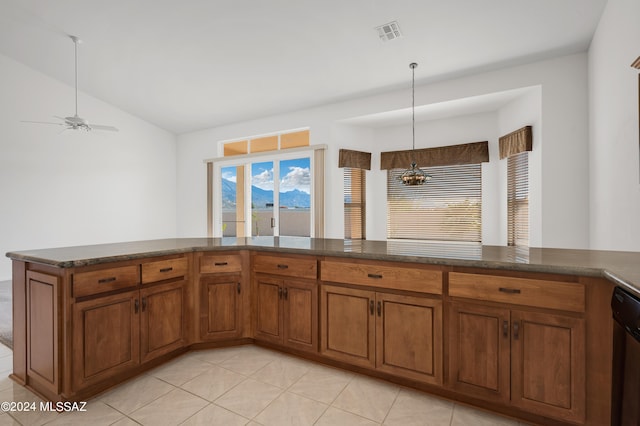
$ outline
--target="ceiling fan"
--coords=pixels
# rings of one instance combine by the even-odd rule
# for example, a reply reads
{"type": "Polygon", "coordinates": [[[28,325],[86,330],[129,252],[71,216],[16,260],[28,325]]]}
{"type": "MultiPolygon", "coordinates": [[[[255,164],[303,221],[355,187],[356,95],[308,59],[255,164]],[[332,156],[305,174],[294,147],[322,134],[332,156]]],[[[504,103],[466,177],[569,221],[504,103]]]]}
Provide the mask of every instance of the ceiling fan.
{"type": "Polygon", "coordinates": [[[104,125],[91,124],[85,119],[78,115],[78,90],[77,51],[78,45],[81,41],[77,36],[69,35],[74,44],[75,56],[75,115],[66,117],[53,116],[63,121],[61,122],[55,122],[27,121],[22,122],[41,124],[50,124],[54,125],[65,126],[65,129],[89,131],[95,129],[95,130],[118,131],[116,127],[104,125]]]}

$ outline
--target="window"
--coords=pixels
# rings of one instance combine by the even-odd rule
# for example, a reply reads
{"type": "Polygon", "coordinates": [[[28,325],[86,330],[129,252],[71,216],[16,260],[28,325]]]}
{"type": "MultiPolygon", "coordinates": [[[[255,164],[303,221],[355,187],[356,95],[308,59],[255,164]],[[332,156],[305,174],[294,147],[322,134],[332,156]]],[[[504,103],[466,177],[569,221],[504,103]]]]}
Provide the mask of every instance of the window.
{"type": "Polygon", "coordinates": [[[344,170],[344,213],[345,235],[345,239],[366,239],[365,206],[366,196],[365,191],[366,183],[365,179],[366,175],[366,170],[358,168],[345,167],[344,170]]]}
{"type": "Polygon", "coordinates": [[[264,136],[252,137],[239,140],[227,141],[222,143],[222,152],[225,157],[239,155],[282,150],[309,146],[309,129],[300,130],[276,133],[264,136]]]}
{"type": "MultiPolygon", "coordinates": [[[[217,201],[221,208],[217,215],[213,215],[213,188],[209,188],[209,235],[213,234],[214,216],[221,218],[222,236],[269,236],[276,235],[307,236],[311,235],[311,200],[310,155],[306,154],[301,158],[291,158],[291,149],[309,147],[309,129],[303,129],[222,142],[222,153],[224,157],[245,156],[238,161],[231,160],[226,162],[227,166],[215,169],[220,178],[221,185],[217,201]],[[268,157],[260,156],[259,160],[255,155],[267,153],[268,157]],[[279,155],[288,151],[289,154],[279,155]],[[279,179],[273,180],[279,174],[279,179]]],[[[208,179],[212,183],[214,169],[208,179]]]]}
{"type": "Polygon", "coordinates": [[[508,157],[507,170],[507,181],[508,191],[507,196],[508,214],[507,218],[508,226],[508,245],[513,246],[529,246],[529,201],[528,197],[529,193],[528,188],[528,152],[526,151],[508,157]]]}
{"type": "Polygon", "coordinates": [[[387,238],[392,239],[413,239],[468,242],[481,242],[482,231],[481,222],[481,164],[467,164],[461,165],[430,167],[422,168],[433,177],[429,182],[421,186],[407,187],[402,184],[399,178],[404,169],[389,169],[387,176],[387,189],[388,211],[387,238]]]}
{"type": "Polygon", "coordinates": [[[207,160],[208,198],[208,235],[230,237],[263,236],[301,236],[322,237],[324,233],[324,198],[324,146],[309,146],[309,129],[222,142],[220,144],[222,157],[207,160]]]}

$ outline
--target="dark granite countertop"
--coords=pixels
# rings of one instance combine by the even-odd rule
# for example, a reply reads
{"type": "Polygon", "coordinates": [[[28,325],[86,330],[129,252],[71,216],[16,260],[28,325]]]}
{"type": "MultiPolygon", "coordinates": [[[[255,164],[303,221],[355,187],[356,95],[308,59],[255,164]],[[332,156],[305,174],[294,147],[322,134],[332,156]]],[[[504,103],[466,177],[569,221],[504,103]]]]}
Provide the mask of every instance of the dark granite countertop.
{"type": "Polygon", "coordinates": [[[542,248],[521,248],[447,243],[321,239],[294,237],[255,237],[251,238],[179,238],[33,250],[10,252],[6,254],[10,259],[51,265],[62,268],[69,268],[125,260],[190,252],[247,249],[265,251],[347,257],[376,260],[388,260],[442,265],[476,267],[523,271],[581,275],[606,278],[640,296],[640,252],[627,252],[542,248]]]}

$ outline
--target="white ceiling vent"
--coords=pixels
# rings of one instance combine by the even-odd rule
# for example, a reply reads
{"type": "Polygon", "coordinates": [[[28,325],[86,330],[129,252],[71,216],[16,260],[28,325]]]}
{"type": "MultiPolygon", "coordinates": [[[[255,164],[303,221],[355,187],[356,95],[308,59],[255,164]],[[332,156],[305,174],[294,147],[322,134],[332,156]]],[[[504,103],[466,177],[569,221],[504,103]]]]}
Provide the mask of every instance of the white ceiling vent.
{"type": "Polygon", "coordinates": [[[402,33],[401,32],[397,21],[393,21],[382,25],[376,28],[376,29],[381,40],[385,42],[393,40],[402,37],[402,33]]]}

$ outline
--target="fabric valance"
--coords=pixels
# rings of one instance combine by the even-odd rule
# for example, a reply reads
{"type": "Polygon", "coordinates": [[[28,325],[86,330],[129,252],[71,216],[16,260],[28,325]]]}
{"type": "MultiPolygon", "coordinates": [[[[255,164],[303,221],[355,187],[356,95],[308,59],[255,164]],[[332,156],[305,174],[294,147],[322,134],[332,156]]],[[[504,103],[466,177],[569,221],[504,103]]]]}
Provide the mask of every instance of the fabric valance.
{"type": "Polygon", "coordinates": [[[371,169],[371,153],[364,152],[344,149],[339,149],[339,162],[338,167],[342,168],[346,167],[351,168],[355,168],[369,170],[371,169]]]}
{"type": "Polygon", "coordinates": [[[409,167],[411,163],[415,161],[418,167],[425,167],[455,165],[472,164],[476,164],[489,161],[488,141],[479,142],[449,146],[411,150],[384,152],[381,153],[381,169],[384,170],[409,167]]]}
{"type": "Polygon", "coordinates": [[[499,145],[500,159],[506,158],[513,155],[526,151],[532,151],[532,126],[526,126],[519,129],[499,138],[499,145]]]}

